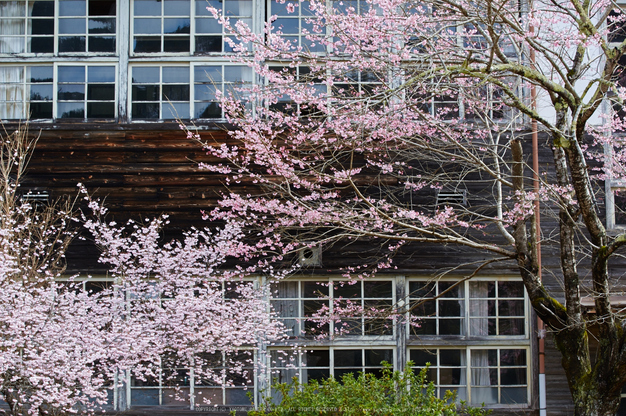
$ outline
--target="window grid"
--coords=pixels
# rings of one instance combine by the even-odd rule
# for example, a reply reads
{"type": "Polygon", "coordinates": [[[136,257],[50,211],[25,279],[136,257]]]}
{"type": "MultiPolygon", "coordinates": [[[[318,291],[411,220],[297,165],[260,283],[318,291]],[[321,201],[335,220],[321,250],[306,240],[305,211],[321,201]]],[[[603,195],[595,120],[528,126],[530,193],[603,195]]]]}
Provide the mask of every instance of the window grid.
{"type": "Polygon", "coordinates": [[[159,364],[160,370],[156,376],[140,377],[128,374],[128,382],[130,397],[130,406],[188,406],[192,407],[205,405],[209,403],[213,405],[231,405],[250,406],[251,402],[247,395],[248,391],[255,391],[254,353],[245,351],[239,353],[229,354],[218,352],[211,354],[202,354],[202,359],[213,371],[214,377],[200,377],[191,370],[174,365],[168,365],[166,356],[159,364]],[[241,366],[241,371],[229,372],[228,368],[233,368],[233,362],[237,363],[236,367],[241,366]]]}
{"type": "Polygon", "coordinates": [[[408,296],[411,307],[411,315],[418,322],[406,322],[409,337],[444,336],[489,337],[528,338],[528,303],[522,281],[511,280],[482,280],[476,279],[468,282],[461,282],[441,280],[435,282],[415,280],[408,281],[408,296]]]}
{"type": "Polygon", "coordinates": [[[136,53],[186,52],[190,52],[191,14],[191,0],[133,0],[133,43],[132,50],[136,53]]]}
{"type": "Polygon", "coordinates": [[[0,76],[4,81],[0,86],[0,95],[3,99],[0,108],[0,119],[46,119],[52,118],[53,112],[53,65],[21,66],[11,66],[0,67],[0,76]]]}
{"type": "Polygon", "coordinates": [[[228,65],[196,65],[194,68],[194,117],[198,119],[217,118],[224,118],[225,116],[218,100],[218,91],[222,94],[231,94],[236,97],[240,98],[241,101],[249,103],[244,94],[240,89],[244,87],[252,84],[253,76],[252,69],[244,66],[228,65]]]}
{"type": "Polygon", "coordinates": [[[58,0],[59,11],[58,24],[58,53],[86,52],[99,53],[114,53],[116,49],[116,5],[115,0],[58,0]]]}
{"type": "Polygon", "coordinates": [[[81,66],[58,66],[57,71],[57,119],[67,118],[82,119],[114,119],[116,115],[115,84],[115,66],[93,65],[81,66]]]}
{"type": "Polygon", "coordinates": [[[384,367],[383,361],[393,366],[395,358],[394,353],[395,347],[383,347],[376,348],[344,348],[332,347],[307,349],[303,351],[294,353],[287,353],[283,351],[271,350],[269,356],[271,363],[269,367],[270,378],[280,383],[289,382],[295,377],[303,384],[313,380],[321,380],[332,376],[339,381],[347,373],[352,373],[356,379],[359,372],[372,373],[380,376],[384,367]]]}
{"type": "Polygon", "coordinates": [[[246,24],[249,28],[253,28],[252,15],[253,17],[253,0],[209,0],[207,5],[207,0],[195,0],[195,54],[207,53],[234,52],[227,39],[227,34],[223,26],[213,18],[213,15],[207,10],[207,6],[223,11],[224,15],[229,18],[230,24],[234,27],[239,20],[246,24]]]}
{"type": "Polygon", "coordinates": [[[446,281],[431,282],[423,281],[410,281],[409,286],[409,300],[411,304],[411,315],[420,320],[414,325],[410,325],[410,335],[465,335],[465,286],[461,284],[455,286],[456,282],[446,281]]]}
{"type": "Polygon", "coordinates": [[[240,20],[252,29],[253,0],[213,0],[208,2],[204,0],[134,0],[132,24],[133,41],[132,50],[134,54],[155,53],[196,54],[234,52],[227,39],[227,33],[223,26],[214,18],[208,8],[213,7],[224,12],[233,27],[240,20]]]}
{"type": "Polygon", "coordinates": [[[326,52],[326,46],[319,41],[323,39],[325,28],[315,28],[316,15],[310,8],[309,1],[291,1],[279,2],[268,0],[268,6],[270,16],[276,16],[276,19],[272,23],[274,33],[281,33],[284,39],[291,42],[294,48],[301,47],[304,51],[321,53],[326,52]]]}
{"type": "Polygon", "coordinates": [[[493,347],[489,348],[473,347],[453,348],[436,348],[426,349],[411,348],[408,353],[417,371],[428,366],[427,376],[437,387],[438,396],[442,398],[447,390],[457,391],[457,400],[468,400],[472,405],[489,404],[528,404],[529,392],[529,367],[527,359],[529,352],[526,347],[493,347]]]}
{"type": "Polygon", "coordinates": [[[190,66],[134,66],[132,70],[132,91],[131,95],[132,105],[132,116],[133,120],[190,119],[190,66]]]}
{"type": "Polygon", "coordinates": [[[4,1],[0,3],[0,53],[5,54],[28,53],[54,53],[55,0],[38,0],[34,1],[16,0],[14,1],[4,1]]]}
{"type": "Polygon", "coordinates": [[[390,336],[394,334],[393,319],[377,316],[372,310],[390,310],[393,304],[394,298],[393,282],[384,280],[370,281],[360,281],[350,286],[347,282],[333,281],[304,281],[283,281],[274,286],[274,296],[271,301],[272,306],[288,330],[288,335],[292,337],[303,336],[307,337],[331,335],[358,336],[390,336]],[[328,319],[319,319],[315,317],[321,309],[323,317],[329,313],[334,319],[335,305],[341,307],[344,311],[349,310],[358,312],[358,316],[341,316],[329,326],[328,319]]]}

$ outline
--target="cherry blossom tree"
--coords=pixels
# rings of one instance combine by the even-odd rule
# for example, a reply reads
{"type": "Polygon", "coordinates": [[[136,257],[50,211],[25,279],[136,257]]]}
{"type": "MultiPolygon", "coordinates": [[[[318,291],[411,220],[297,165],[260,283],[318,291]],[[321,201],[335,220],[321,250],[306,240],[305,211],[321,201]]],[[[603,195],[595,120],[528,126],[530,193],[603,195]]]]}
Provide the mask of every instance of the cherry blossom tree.
{"type": "MultiPolygon", "coordinates": [[[[196,230],[188,232],[183,240],[163,244],[159,233],[164,220],[156,219],[145,225],[130,223],[126,228],[105,221],[105,208],[84,194],[86,207],[93,212],[78,215],[75,202],[36,203],[19,188],[37,139],[31,139],[25,127],[3,135],[0,156],[0,393],[11,415],[58,415],[72,413],[93,413],[111,402],[112,391],[131,375],[140,379],[157,376],[167,379],[171,375],[173,387],[177,384],[175,369],[194,374],[197,379],[219,384],[224,382],[225,372],[240,374],[245,371],[259,343],[281,339],[282,328],[267,310],[263,292],[242,281],[251,270],[217,271],[228,256],[241,255],[246,246],[238,241],[241,233],[235,226],[226,226],[221,230],[196,230]],[[83,290],[82,283],[88,276],[65,276],[64,252],[83,227],[104,251],[101,261],[110,265],[115,281],[107,288],[96,293],[83,290]],[[249,357],[216,366],[213,356],[237,352],[243,349],[250,352],[249,357]]],[[[195,403],[207,403],[201,397],[195,403]]]]}
{"type": "Polygon", "coordinates": [[[228,175],[230,183],[251,179],[260,186],[257,194],[227,194],[210,216],[220,220],[238,219],[271,241],[279,255],[307,247],[368,239],[380,246],[380,260],[347,270],[353,277],[393,266],[393,253],[423,244],[455,245],[488,256],[473,272],[477,273],[488,263],[515,262],[535,311],[553,334],[567,375],[577,415],[615,415],[626,378],[626,341],[622,317],[611,304],[612,281],[608,268],[626,241],[626,235],[607,231],[600,203],[604,181],[623,178],[624,151],[619,107],[626,96],[618,81],[626,44],[618,33],[625,17],[611,0],[524,1],[500,0],[392,0],[278,1],[270,6],[271,21],[259,32],[210,8],[232,36],[231,45],[238,53],[236,60],[250,66],[262,82],[223,93],[222,104],[234,128],[229,132],[236,144],[206,143],[209,152],[225,161],[205,168],[228,175]],[[549,293],[540,278],[540,243],[559,248],[563,293],[549,293]],[[552,164],[541,172],[531,164],[531,144],[541,137],[552,151],[552,164]],[[557,221],[558,230],[539,233],[536,208],[538,204],[557,221]],[[598,331],[599,351],[593,364],[588,340],[592,324],[598,331]],[[592,296],[596,315],[591,323],[580,301],[585,295],[592,296]],[[481,189],[467,197],[468,184],[481,189]],[[583,274],[590,273],[589,286],[582,285],[583,274]],[[590,265],[579,272],[581,262],[590,265]]]}

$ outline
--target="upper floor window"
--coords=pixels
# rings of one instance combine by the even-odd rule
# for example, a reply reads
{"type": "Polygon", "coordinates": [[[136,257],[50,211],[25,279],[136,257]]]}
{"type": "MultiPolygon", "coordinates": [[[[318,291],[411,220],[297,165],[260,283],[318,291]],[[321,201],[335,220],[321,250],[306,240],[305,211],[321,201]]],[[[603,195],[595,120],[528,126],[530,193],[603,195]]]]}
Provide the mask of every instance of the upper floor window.
{"type": "Polygon", "coordinates": [[[369,313],[369,311],[389,311],[393,304],[393,281],[360,281],[353,284],[338,281],[322,283],[314,281],[285,281],[277,284],[275,297],[272,301],[272,305],[287,329],[290,336],[313,336],[330,334],[351,336],[368,335],[393,335],[393,320],[385,318],[384,313],[369,313]]]}
{"type": "Polygon", "coordinates": [[[301,47],[306,51],[315,52],[325,52],[327,47],[319,41],[324,27],[316,29],[315,24],[316,14],[311,10],[309,1],[292,1],[278,2],[274,0],[269,0],[269,15],[276,16],[276,20],[272,22],[274,32],[280,33],[283,38],[292,43],[294,48],[301,47]]]}
{"type": "Polygon", "coordinates": [[[224,28],[207,9],[210,6],[223,10],[233,26],[239,20],[252,27],[252,0],[228,0],[207,2],[206,0],[135,0],[133,8],[133,40],[132,51],[137,54],[142,53],[192,53],[231,52],[232,48],[225,39],[224,28]]]}
{"type": "Polygon", "coordinates": [[[0,53],[11,54],[27,53],[46,54],[56,54],[89,52],[98,53],[116,53],[116,5],[115,0],[40,0],[34,1],[16,0],[0,2],[0,53]]]}
{"type": "Polygon", "coordinates": [[[519,281],[474,280],[469,282],[439,281],[435,282],[417,281],[409,281],[409,297],[412,315],[418,319],[417,326],[411,326],[411,335],[421,336],[432,335],[458,335],[478,337],[493,336],[527,336],[528,332],[526,325],[527,308],[523,283],[519,281]]]}

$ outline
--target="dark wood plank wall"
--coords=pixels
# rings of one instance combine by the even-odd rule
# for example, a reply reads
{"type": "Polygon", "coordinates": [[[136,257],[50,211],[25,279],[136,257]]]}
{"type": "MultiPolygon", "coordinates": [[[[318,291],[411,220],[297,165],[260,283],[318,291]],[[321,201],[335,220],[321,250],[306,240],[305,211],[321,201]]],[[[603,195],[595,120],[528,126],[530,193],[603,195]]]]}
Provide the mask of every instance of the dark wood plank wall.
{"type": "MultiPolygon", "coordinates": [[[[104,198],[113,218],[119,222],[129,218],[148,218],[163,214],[169,214],[172,224],[166,236],[177,236],[179,231],[192,226],[202,226],[206,224],[201,218],[201,211],[215,206],[224,187],[224,177],[198,169],[197,162],[211,163],[216,161],[204,152],[199,144],[188,139],[177,125],[165,123],[155,130],[154,125],[111,126],[93,125],[43,125],[36,151],[31,161],[24,189],[46,190],[54,197],[77,194],[76,183],[83,183],[94,196],[104,198]]],[[[462,263],[489,259],[488,255],[463,248],[450,246],[431,246],[422,244],[406,246],[397,256],[395,262],[398,267],[393,273],[432,275],[444,269],[451,269],[462,263]]],[[[546,362],[549,414],[560,415],[571,414],[571,402],[557,351],[548,343],[546,362]]],[[[373,254],[371,241],[362,241],[346,246],[336,245],[323,252],[323,267],[302,270],[302,274],[335,273],[347,265],[357,265],[373,254]]],[[[68,266],[71,271],[104,272],[103,267],[96,262],[98,252],[90,242],[77,241],[68,255],[68,266]]],[[[561,289],[558,247],[546,241],[543,247],[544,278],[546,286],[557,291],[561,289]]],[[[504,262],[485,268],[484,274],[517,276],[518,272],[513,262],[504,262]]],[[[485,182],[479,179],[467,182],[470,204],[485,200],[478,197],[485,182]]],[[[228,141],[227,134],[222,128],[217,128],[199,132],[207,139],[228,141]]],[[[544,235],[553,237],[558,225],[550,215],[541,218],[544,235]]],[[[545,144],[541,150],[541,169],[548,172],[552,156],[550,148],[545,144]]],[[[230,187],[232,191],[253,192],[253,184],[245,183],[230,187]]],[[[625,269],[622,262],[612,266],[617,276],[621,277],[625,269]]],[[[434,194],[423,194],[423,201],[433,205],[434,194]]],[[[472,272],[473,266],[456,270],[455,275],[472,272]]],[[[30,132],[38,133],[32,126],[30,132]]]]}

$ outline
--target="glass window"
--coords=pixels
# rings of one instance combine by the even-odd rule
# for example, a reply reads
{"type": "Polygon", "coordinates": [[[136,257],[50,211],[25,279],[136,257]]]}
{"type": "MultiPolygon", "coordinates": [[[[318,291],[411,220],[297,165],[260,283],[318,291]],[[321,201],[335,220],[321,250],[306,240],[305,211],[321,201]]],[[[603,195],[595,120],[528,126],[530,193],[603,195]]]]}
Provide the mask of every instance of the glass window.
{"type": "Polygon", "coordinates": [[[59,66],[57,82],[57,118],[100,119],[108,119],[115,118],[116,109],[115,90],[115,66],[103,66],[91,65],[89,66],[59,66]]]}
{"type": "Polygon", "coordinates": [[[223,27],[208,10],[209,6],[223,11],[233,27],[240,21],[252,28],[253,4],[252,0],[142,0],[135,0],[133,4],[133,44],[132,49],[134,53],[156,53],[165,52],[198,54],[232,52],[233,48],[229,42],[227,34],[223,27]]]}
{"type": "Polygon", "coordinates": [[[55,52],[55,40],[58,53],[92,52],[97,53],[114,53],[116,49],[116,0],[38,0],[36,1],[0,1],[0,53],[47,53],[51,54],[55,52]],[[58,17],[55,23],[55,7],[58,11],[58,17]],[[56,23],[58,35],[55,39],[55,25],[56,23]]]}
{"type": "Polygon", "coordinates": [[[50,64],[43,66],[10,66],[0,67],[0,77],[3,81],[0,85],[0,119],[7,119],[24,120],[28,118],[32,120],[41,119],[51,119],[53,108],[53,68],[50,64]]]}
{"type": "Polygon", "coordinates": [[[39,0],[35,1],[15,0],[13,1],[0,1],[0,53],[54,53],[54,26],[55,0],[39,0]]]}
{"type": "Polygon", "coordinates": [[[429,348],[429,349],[419,348],[410,348],[409,353],[409,359],[414,363],[416,370],[428,367],[427,374],[428,380],[436,384],[438,395],[442,398],[447,390],[456,391],[458,400],[468,400],[472,405],[489,404],[528,404],[528,373],[527,356],[528,350],[524,348],[505,348],[501,347],[483,348],[429,348]]]}
{"type": "Polygon", "coordinates": [[[155,376],[132,376],[130,380],[131,393],[130,406],[146,406],[169,405],[178,406],[185,405],[189,406],[192,399],[196,405],[203,405],[209,400],[212,405],[228,405],[251,406],[251,401],[247,394],[254,386],[255,375],[253,361],[253,353],[246,351],[227,354],[219,352],[211,354],[200,354],[195,358],[203,369],[199,374],[181,366],[178,360],[173,356],[164,356],[158,366],[159,370],[155,376]]]}
{"type": "Polygon", "coordinates": [[[190,119],[190,67],[166,66],[161,67],[155,66],[137,66],[132,68],[132,116],[133,120],[186,119],[190,119]]]}
{"type": "Polygon", "coordinates": [[[224,115],[218,99],[218,90],[220,94],[229,94],[237,98],[241,101],[247,102],[243,88],[252,84],[253,73],[251,68],[242,66],[216,65],[206,66],[202,65],[194,66],[194,117],[199,119],[210,118],[223,118],[224,115]]]}
{"type": "Polygon", "coordinates": [[[408,285],[413,319],[409,322],[411,336],[457,335],[476,337],[503,336],[527,336],[526,320],[527,306],[524,287],[522,281],[474,280],[467,282],[443,281],[434,282],[420,281],[410,281],[408,285]]]}
{"type": "Polygon", "coordinates": [[[443,397],[446,391],[452,391],[457,393],[457,400],[467,400],[467,367],[466,352],[465,348],[459,349],[454,349],[432,348],[430,349],[411,349],[409,353],[409,359],[413,362],[415,371],[419,371],[428,366],[427,375],[427,379],[436,385],[438,397],[443,397]]]}
{"type": "Polygon", "coordinates": [[[465,310],[465,284],[449,281],[428,282],[424,281],[411,281],[409,287],[410,312],[414,319],[410,326],[410,335],[466,335],[464,318],[465,310]]]}
{"type": "Polygon", "coordinates": [[[288,329],[290,336],[325,336],[331,334],[337,336],[390,336],[394,333],[392,307],[394,298],[393,281],[359,281],[353,283],[333,281],[329,282],[307,281],[284,281],[275,285],[272,306],[288,329]]]}
{"type": "Polygon", "coordinates": [[[356,379],[359,372],[381,374],[385,364],[394,365],[394,350],[390,348],[332,348],[315,348],[296,353],[274,350],[270,351],[271,366],[270,371],[274,379],[279,383],[290,382],[296,376],[303,384],[313,380],[321,380],[333,376],[340,381],[345,374],[352,373],[356,379]]]}
{"type": "Polygon", "coordinates": [[[116,117],[115,66],[110,65],[66,66],[59,65],[56,69],[51,65],[34,66],[12,66],[0,67],[0,74],[4,81],[0,86],[0,93],[2,97],[0,108],[0,118],[7,119],[28,119],[32,120],[57,118],[90,119],[111,119],[116,117]],[[53,82],[56,75],[56,92],[53,92],[53,82]],[[53,106],[56,102],[56,114],[53,114],[53,106]]]}
{"type": "Polygon", "coordinates": [[[223,11],[224,15],[229,18],[230,24],[234,27],[240,20],[252,29],[253,4],[252,0],[209,0],[195,0],[195,21],[196,27],[194,40],[195,40],[195,54],[222,52],[230,52],[234,51],[227,39],[228,37],[224,30],[223,26],[219,23],[207,9],[207,7],[212,7],[223,11]]]}
{"type": "Polygon", "coordinates": [[[526,335],[526,330],[524,286],[521,281],[470,281],[469,289],[470,334],[474,336],[519,335],[526,335]]]}
{"type": "Polygon", "coordinates": [[[277,17],[272,23],[273,32],[281,34],[284,40],[291,42],[294,48],[301,48],[306,51],[311,52],[326,52],[326,46],[320,41],[323,37],[323,26],[316,26],[316,14],[311,10],[309,1],[291,1],[279,2],[271,0],[269,2],[270,14],[277,17]]]}

